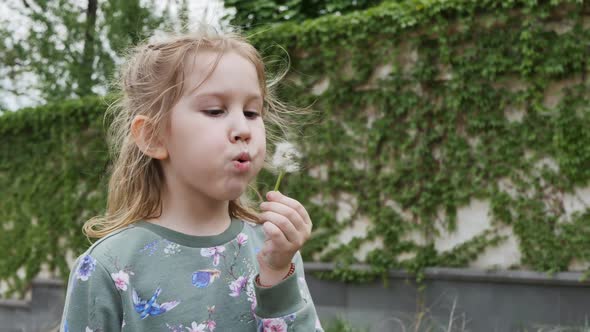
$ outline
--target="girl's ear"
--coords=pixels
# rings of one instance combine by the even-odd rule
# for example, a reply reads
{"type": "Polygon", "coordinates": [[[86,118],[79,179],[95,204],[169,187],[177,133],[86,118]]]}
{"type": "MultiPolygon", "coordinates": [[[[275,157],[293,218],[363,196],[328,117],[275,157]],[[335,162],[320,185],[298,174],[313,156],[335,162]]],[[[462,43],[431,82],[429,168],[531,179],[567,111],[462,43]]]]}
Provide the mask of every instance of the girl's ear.
{"type": "Polygon", "coordinates": [[[131,133],[136,144],[141,151],[152,158],[162,160],[166,159],[168,156],[168,152],[165,146],[158,137],[153,136],[154,128],[152,123],[149,118],[143,115],[137,115],[133,120],[131,126],[131,133]]]}

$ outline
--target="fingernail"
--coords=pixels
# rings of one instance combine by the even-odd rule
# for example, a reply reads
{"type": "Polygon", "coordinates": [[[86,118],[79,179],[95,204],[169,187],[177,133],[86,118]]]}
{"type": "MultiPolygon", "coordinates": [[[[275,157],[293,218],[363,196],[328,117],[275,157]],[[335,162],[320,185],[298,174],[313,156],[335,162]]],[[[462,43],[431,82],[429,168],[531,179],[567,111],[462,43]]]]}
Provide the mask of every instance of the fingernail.
{"type": "Polygon", "coordinates": [[[271,192],[267,192],[266,196],[268,200],[269,199],[274,198],[275,194],[274,195],[273,191],[269,191],[271,192]]]}

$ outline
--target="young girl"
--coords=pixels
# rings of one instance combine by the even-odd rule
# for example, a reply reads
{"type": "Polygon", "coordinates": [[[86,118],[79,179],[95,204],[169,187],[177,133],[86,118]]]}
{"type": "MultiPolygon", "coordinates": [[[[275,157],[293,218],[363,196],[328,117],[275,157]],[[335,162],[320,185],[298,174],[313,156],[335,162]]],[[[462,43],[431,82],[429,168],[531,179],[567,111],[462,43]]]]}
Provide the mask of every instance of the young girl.
{"type": "Polygon", "coordinates": [[[312,223],[306,209],[297,201],[278,192],[269,192],[258,213],[240,198],[264,164],[266,153],[266,123],[281,124],[282,104],[275,100],[267,87],[263,63],[259,54],[252,45],[236,35],[220,35],[205,29],[196,34],[187,34],[136,47],[123,68],[120,79],[122,94],[111,130],[116,156],[109,185],[107,215],[89,220],[84,227],[86,235],[101,238],[78,258],[70,276],[62,322],[62,331],[322,331],[315,309],[305,282],[302,260],[298,251],[310,235],[312,223]]]}

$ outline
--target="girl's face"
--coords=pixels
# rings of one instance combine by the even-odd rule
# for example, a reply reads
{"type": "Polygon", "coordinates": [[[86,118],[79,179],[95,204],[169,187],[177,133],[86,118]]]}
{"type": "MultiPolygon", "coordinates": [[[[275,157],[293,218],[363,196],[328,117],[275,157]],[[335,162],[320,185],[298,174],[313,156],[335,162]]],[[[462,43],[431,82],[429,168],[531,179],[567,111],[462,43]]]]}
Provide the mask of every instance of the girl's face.
{"type": "Polygon", "coordinates": [[[169,190],[179,189],[181,193],[196,194],[215,200],[230,200],[238,198],[246,189],[248,184],[260,170],[264,163],[266,148],[265,126],[261,117],[263,102],[256,69],[253,63],[237,53],[231,51],[222,55],[216,68],[211,72],[218,53],[211,51],[201,51],[186,62],[184,93],[177,104],[172,108],[164,141],[168,154],[168,158],[161,160],[169,190]],[[195,90],[195,89],[210,72],[210,76],[195,90]],[[237,159],[250,160],[241,162],[237,159]]]}

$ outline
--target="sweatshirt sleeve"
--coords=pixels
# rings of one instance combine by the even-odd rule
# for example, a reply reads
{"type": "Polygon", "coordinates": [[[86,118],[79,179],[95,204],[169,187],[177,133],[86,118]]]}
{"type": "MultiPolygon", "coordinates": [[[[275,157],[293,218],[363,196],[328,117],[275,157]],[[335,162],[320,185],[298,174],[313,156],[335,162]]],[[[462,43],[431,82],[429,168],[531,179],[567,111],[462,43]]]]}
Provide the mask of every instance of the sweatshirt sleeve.
{"type": "Polygon", "coordinates": [[[60,332],[77,331],[95,332],[114,331],[121,331],[122,311],[120,295],[117,291],[109,273],[95,258],[88,254],[84,254],[78,258],[70,275],[68,283],[64,311],[62,317],[61,327],[60,332]]]}
{"type": "Polygon", "coordinates": [[[303,261],[298,251],[293,261],[296,268],[295,273],[286,279],[272,287],[266,288],[258,287],[255,283],[255,289],[257,304],[254,312],[257,323],[257,331],[306,331],[323,332],[318,316],[304,277],[303,261]]]}

